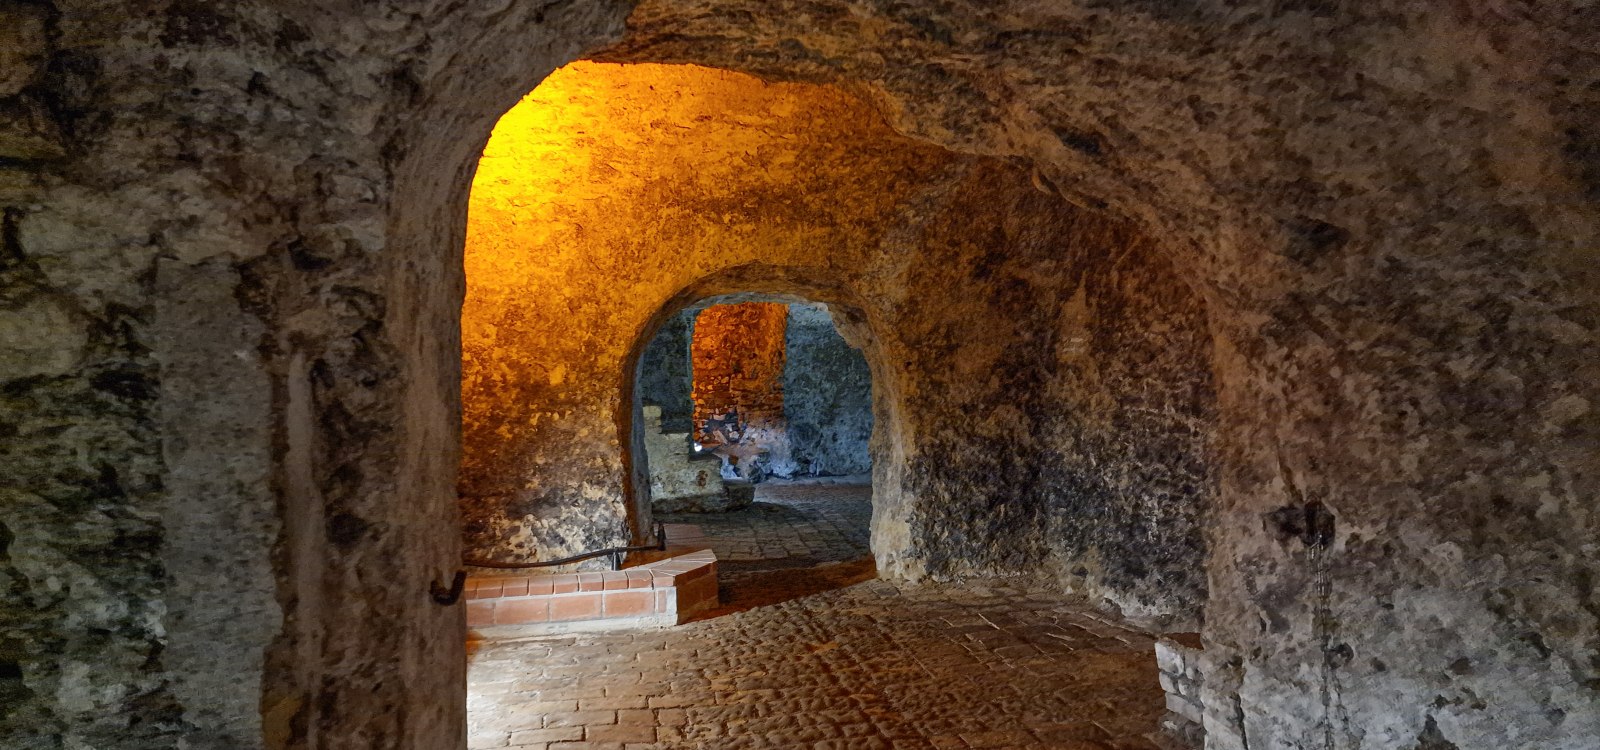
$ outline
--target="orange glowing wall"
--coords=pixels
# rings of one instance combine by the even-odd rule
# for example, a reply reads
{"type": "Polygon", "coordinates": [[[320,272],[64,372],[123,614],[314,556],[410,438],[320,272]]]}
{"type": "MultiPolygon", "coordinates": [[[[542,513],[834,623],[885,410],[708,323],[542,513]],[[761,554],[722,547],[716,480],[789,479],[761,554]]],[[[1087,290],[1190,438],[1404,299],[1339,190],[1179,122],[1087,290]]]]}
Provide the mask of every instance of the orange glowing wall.
{"type": "Polygon", "coordinates": [[[783,420],[783,375],[786,353],[785,340],[788,312],[787,304],[754,302],[711,306],[700,312],[696,319],[691,347],[695,428],[704,442],[711,440],[705,429],[707,420],[735,412],[743,422],[753,425],[776,425],[783,420]]]}
{"type": "MultiPolygon", "coordinates": [[[[475,176],[470,198],[464,263],[468,285],[462,310],[462,453],[458,485],[468,545],[486,557],[545,558],[626,542],[638,529],[639,510],[631,505],[620,428],[626,420],[623,378],[631,351],[676,295],[708,278],[744,267],[783,268],[795,278],[836,280],[867,266],[908,197],[941,182],[953,155],[897,136],[871,108],[844,92],[823,86],[766,82],[750,76],[688,65],[626,65],[580,62],[558,69],[502,117],[489,139],[475,176]]],[[[788,288],[739,288],[726,291],[794,292],[788,288]]]]}
{"type": "Polygon", "coordinates": [[[1024,162],[954,153],[899,136],[870,105],[834,87],[779,83],[693,66],[581,64],[556,71],[497,125],[479,165],[469,206],[462,319],[462,455],[459,478],[466,546],[476,558],[547,559],[638,539],[651,511],[625,447],[631,440],[633,359],[666,317],[701,300],[741,292],[791,295],[827,303],[847,337],[860,342],[871,365],[875,407],[873,551],[885,575],[957,575],[1025,569],[1073,571],[1084,593],[1139,606],[1203,594],[1204,577],[1195,575],[1199,503],[1186,495],[1207,488],[1204,424],[1212,358],[1202,303],[1174,275],[1166,252],[1128,227],[1060,200],[1024,162]],[[1102,565],[1112,558],[1134,560],[1152,576],[1102,565]]]}

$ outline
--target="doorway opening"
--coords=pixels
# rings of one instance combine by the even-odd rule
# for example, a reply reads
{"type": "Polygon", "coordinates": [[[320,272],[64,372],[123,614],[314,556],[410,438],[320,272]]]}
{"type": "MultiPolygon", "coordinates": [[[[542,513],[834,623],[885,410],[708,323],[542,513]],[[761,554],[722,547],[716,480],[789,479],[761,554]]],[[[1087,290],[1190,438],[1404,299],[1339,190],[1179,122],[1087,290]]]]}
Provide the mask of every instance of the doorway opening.
{"type": "Polygon", "coordinates": [[[707,298],[669,317],[645,347],[635,367],[632,456],[642,501],[677,549],[710,549],[718,558],[722,605],[707,616],[778,602],[863,580],[874,573],[870,544],[872,501],[870,441],[873,429],[872,374],[864,355],[840,334],[826,305],[765,295],[737,294],[707,298]]]}
{"type": "MultiPolygon", "coordinates": [[[[790,736],[785,728],[698,720],[729,701],[798,699],[779,691],[826,682],[824,705],[839,725],[792,733],[807,744],[869,732],[882,741],[940,742],[999,730],[1044,747],[1065,739],[1121,740],[1151,730],[1159,703],[1148,635],[1059,611],[1086,595],[1185,617],[1197,611],[1210,389],[1204,309],[1154,243],[1132,226],[1061,201],[1024,163],[948,151],[901,135],[858,97],[826,85],[778,83],[696,66],[575,64],[556,72],[501,119],[478,163],[468,218],[462,317],[462,458],[459,484],[469,557],[535,561],[653,540],[657,519],[670,521],[669,542],[723,548],[721,564],[730,612],[671,627],[496,640],[472,656],[472,734],[492,746],[575,740],[718,746],[727,731],[752,737],[790,736]],[[855,543],[811,547],[740,521],[763,503],[754,490],[744,511],[656,507],[645,419],[641,363],[649,343],[684,309],[727,303],[772,305],[787,334],[794,303],[823,303],[843,339],[858,346],[870,377],[871,488],[857,488],[856,518],[870,514],[870,557],[855,543]],[[1090,707],[1113,699],[1131,707],[1117,726],[1076,727],[1077,739],[1023,719],[1048,714],[1055,724],[1085,721],[1085,709],[1047,705],[1074,676],[1106,664],[1107,648],[1121,676],[1074,693],[1090,707]],[[929,713],[916,700],[955,683],[961,692],[929,713]],[[973,665],[1000,665],[989,682],[969,680],[973,665]],[[571,708],[528,708],[558,696],[571,708]],[[853,665],[871,665],[860,681],[845,676],[853,665]],[[903,717],[879,728],[869,716],[903,717]]],[[[856,444],[817,422],[814,435],[766,389],[764,405],[726,398],[734,367],[702,380],[692,333],[687,338],[688,405],[649,432],[680,436],[676,450],[708,452],[706,482],[747,483],[760,492],[786,487],[780,513],[823,504],[851,468],[805,443],[856,444]]],[[[600,588],[573,601],[644,600],[625,586],[622,579],[584,571],[600,588]]],[[[739,362],[739,379],[774,371],[767,364],[739,362]]]]}

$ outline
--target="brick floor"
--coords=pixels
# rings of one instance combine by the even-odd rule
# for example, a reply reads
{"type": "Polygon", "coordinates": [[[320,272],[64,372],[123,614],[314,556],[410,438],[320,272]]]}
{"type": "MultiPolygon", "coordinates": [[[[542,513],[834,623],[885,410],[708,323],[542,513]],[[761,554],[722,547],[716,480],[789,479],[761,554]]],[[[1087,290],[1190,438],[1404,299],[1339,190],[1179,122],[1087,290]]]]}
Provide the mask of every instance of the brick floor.
{"type": "Polygon", "coordinates": [[[664,630],[599,633],[473,644],[469,678],[469,745],[473,748],[652,750],[658,748],[798,748],[851,750],[877,748],[1058,748],[1066,750],[1152,750],[1163,704],[1149,635],[1117,624],[1042,585],[1015,580],[909,585],[875,580],[866,544],[871,491],[848,484],[765,485],[755,506],[735,513],[669,519],[698,527],[722,560],[725,607],[700,621],[664,630]]]}

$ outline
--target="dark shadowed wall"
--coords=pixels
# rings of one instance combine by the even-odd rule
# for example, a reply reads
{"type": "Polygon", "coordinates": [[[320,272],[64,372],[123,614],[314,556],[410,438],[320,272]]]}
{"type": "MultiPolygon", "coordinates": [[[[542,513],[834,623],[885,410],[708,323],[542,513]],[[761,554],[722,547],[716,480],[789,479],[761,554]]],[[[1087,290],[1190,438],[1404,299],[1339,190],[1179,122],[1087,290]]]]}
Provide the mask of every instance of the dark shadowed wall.
{"type": "Polygon", "coordinates": [[[860,351],[852,347],[837,331],[825,306],[790,303],[786,340],[786,365],[783,376],[784,408],[792,470],[800,476],[836,476],[862,474],[871,470],[869,443],[873,429],[871,371],[860,351]]]}

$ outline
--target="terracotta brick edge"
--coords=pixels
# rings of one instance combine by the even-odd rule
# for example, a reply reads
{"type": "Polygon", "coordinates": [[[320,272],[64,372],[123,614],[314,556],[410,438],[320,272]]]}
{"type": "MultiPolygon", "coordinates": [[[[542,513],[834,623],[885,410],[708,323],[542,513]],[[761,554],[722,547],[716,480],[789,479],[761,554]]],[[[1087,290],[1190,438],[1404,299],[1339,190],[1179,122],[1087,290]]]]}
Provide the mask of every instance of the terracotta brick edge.
{"type": "Polygon", "coordinates": [[[664,625],[680,623],[689,615],[715,606],[718,602],[716,560],[711,550],[701,550],[625,570],[551,575],[471,577],[465,585],[468,627],[476,630],[506,626],[540,626],[559,627],[564,624],[612,620],[664,625]]]}

